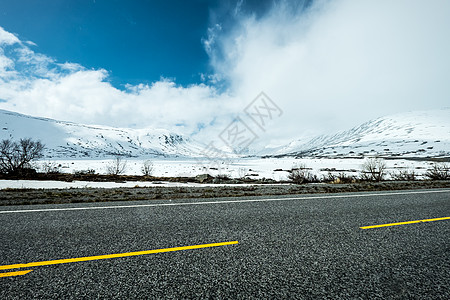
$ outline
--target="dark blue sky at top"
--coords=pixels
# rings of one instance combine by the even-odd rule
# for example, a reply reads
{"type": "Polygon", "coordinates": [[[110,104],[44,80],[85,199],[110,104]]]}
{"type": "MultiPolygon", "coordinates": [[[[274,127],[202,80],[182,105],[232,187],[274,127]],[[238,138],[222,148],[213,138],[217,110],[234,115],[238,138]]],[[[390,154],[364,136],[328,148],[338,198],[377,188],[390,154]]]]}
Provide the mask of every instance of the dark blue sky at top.
{"type": "MultiPolygon", "coordinates": [[[[218,22],[227,30],[235,20],[233,16],[238,0],[159,0],[155,1],[145,0],[0,0],[0,25],[6,30],[18,35],[21,40],[34,42],[38,46],[30,46],[34,51],[49,56],[61,63],[68,62],[77,63],[89,69],[97,69],[102,68],[108,71],[110,75],[109,80],[117,87],[122,87],[126,84],[150,83],[158,80],[162,77],[174,79],[177,84],[186,85],[201,82],[200,74],[211,74],[212,70],[208,62],[208,57],[201,40],[207,38],[207,28],[218,22]]],[[[257,16],[262,14],[272,5],[272,1],[247,0],[242,3],[242,10],[246,13],[253,13],[257,16]]]]}

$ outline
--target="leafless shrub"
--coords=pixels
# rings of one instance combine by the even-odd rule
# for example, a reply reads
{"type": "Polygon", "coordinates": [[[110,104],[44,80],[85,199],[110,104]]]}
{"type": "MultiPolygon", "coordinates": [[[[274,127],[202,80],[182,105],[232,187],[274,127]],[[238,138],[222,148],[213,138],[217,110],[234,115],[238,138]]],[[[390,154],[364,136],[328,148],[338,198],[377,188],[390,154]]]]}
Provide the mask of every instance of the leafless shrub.
{"type": "Polygon", "coordinates": [[[154,168],[153,167],[153,162],[149,160],[145,160],[147,161],[144,161],[142,168],[141,166],[141,171],[144,176],[151,176],[153,172],[154,168]]]}
{"type": "Polygon", "coordinates": [[[369,158],[363,163],[361,173],[361,179],[367,181],[382,181],[386,175],[386,171],[387,167],[385,162],[381,159],[377,158],[369,158]]]}
{"type": "Polygon", "coordinates": [[[448,164],[444,163],[434,163],[431,168],[426,171],[425,176],[432,180],[450,180],[450,168],[448,164]]]}
{"type": "Polygon", "coordinates": [[[343,183],[352,183],[356,182],[356,178],[354,176],[348,175],[344,172],[340,172],[339,174],[335,174],[331,172],[328,172],[328,174],[324,176],[322,181],[327,182],[338,184],[343,183]]]}
{"type": "Polygon", "coordinates": [[[76,175],[94,175],[96,173],[95,169],[89,169],[85,170],[76,170],[73,172],[75,176],[76,175]]]}
{"type": "Polygon", "coordinates": [[[400,170],[397,172],[392,172],[390,175],[393,180],[404,181],[412,181],[417,180],[417,175],[414,170],[400,170]]]}
{"type": "Polygon", "coordinates": [[[333,182],[337,179],[337,175],[331,172],[329,172],[325,175],[323,175],[322,181],[325,182],[333,182]]]}
{"type": "MultiPolygon", "coordinates": [[[[0,143],[0,173],[4,174],[21,175],[28,170],[32,169],[31,163],[36,160],[42,157],[44,146],[40,141],[33,141],[30,137],[25,139],[20,139],[17,143],[9,139],[3,140],[0,143]]],[[[36,171],[33,169],[34,173],[36,171]]]]}
{"type": "Polygon", "coordinates": [[[230,176],[226,174],[217,174],[219,175],[215,176],[215,181],[218,181],[219,182],[231,180],[230,176]]]}
{"type": "Polygon", "coordinates": [[[294,167],[290,170],[288,175],[288,179],[294,183],[299,184],[309,183],[313,182],[317,182],[319,181],[316,175],[312,174],[309,169],[303,164],[301,164],[295,167],[294,167]]]}
{"type": "Polygon", "coordinates": [[[54,162],[49,161],[47,162],[42,163],[41,168],[40,168],[43,173],[50,174],[60,174],[61,172],[61,164],[54,162]]]}
{"type": "Polygon", "coordinates": [[[120,175],[125,173],[127,166],[127,161],[123,159],[123,157],[119,155],[117,155],[114,160],[111,161],[106,167],[106,173],[109,175],[120,175]]]}

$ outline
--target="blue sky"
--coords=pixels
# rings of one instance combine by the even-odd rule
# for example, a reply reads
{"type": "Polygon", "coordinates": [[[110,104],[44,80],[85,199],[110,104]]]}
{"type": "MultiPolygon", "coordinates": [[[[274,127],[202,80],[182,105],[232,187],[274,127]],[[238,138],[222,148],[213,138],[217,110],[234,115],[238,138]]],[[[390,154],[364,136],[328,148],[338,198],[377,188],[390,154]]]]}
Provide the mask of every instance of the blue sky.
{"type": "Polygon", "coordinates": [[[43,1],[5,0],[0,2],[1,25],[7,30],[18,34],[20,38],[32,41],[38,45],[33,49],[63,62],[76,62],[88,68],[102,68],[108,70],[114,83],[129,84],[157,81],[161,76],[175,78],[181,85],[200,81],[199,74],[208,72],[208,58],[201,41],[207,30],[209,22],[209,10],[214,1],[171,1],[89,0],[49,0],[43,1]]]}
{"type": "MultiPolygon", "coordinates": [[[[207,38],[207,30],[213,22],[219,22],[224,26],[231,22],[233,13],[239,1],[199,0],[49,0],[42,1],[30,0],[1,0],[0,5],[0,24],[5,30],[18,34],[21,39],[32,41],[37,44],[34,50],[47,55],[60,62],[71,62],[81,64],[87,68],[104,69],[110,72],[109,79],[117,86],[128,84],[150,83],[158,80],[162,77],[176,79],[177,83],[184,85],[202,82],[202,74],[208,74],[212,72],[207,54],[202,41],[207,38]]],[[[271,1],[263,0],[243,1],[240,8],[257,15],[264,12],[271,5],[271,1]]]]}
{"type": "Polygon", "coordinates": [[[1,0],[0,5],[0,108],[36,116],[92,124],[141,128],[163,128],[193,136],[206,142],[216,139],[235,117],[245,118],[245,109],[263,90],[284,113],[262,132],[255,128],[260,146],[279,145],[295,139],[344,130],[380,116],[407,111],[437,109],[449,107],[450,87],[448,80],[450,76],[450,2],[446,0],[424,2],[420,0],[390,0],[368,1],[340,0],[303,1],[293,0],[192,0],[188,1],[74,0],[1,0]]]}

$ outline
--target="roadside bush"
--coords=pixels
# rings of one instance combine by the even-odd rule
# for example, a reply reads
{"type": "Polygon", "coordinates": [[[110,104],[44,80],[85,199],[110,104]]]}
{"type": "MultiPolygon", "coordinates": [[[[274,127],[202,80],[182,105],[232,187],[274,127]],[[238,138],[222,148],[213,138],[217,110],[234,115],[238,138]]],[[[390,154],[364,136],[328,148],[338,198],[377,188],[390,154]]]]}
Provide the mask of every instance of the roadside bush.
{"type": "Polygon", "coordinates": [[[75,176],[76,175],[94,175],[96,173],[95,169],[89,169],[85,170],[76,170],[73,172],[75,176]]]}
{"type": "Polygon", "coordinates": [[[342,172],[336,175],[331,172],[328,172],[328,174],[324,176],[322,181],[332,183],[339,184],[348,183],[352,183],[356,182],[356,178],[355,177],[350,175],[346,175],[346,173],[342,172]]]}
{"type": "Polygon", "coordinates": [[[222,183],[222,182],[231,180],[230,176],[226,174],[220,174],[216,176],[215,176],[213,180],[213,183],[222,183]]]}
{"type": "Polygon", "coordinates": [[[323,175],[322,181],[325,182],[330,182],[330,183],[335,181],[337,179],[337,175],[331,172],[328,172],[327,175],[323,175]]]}
{"type": "Polygon", "coordinates": [[[414,170],[401,170],[397,172],[392,172],[390,175],[393,180],[404,181],[412,181],[417,180],[417,175],[414,170]]]}
{"type": "Polygon", "coordinates": [[[149,160],[145,160],[147,161],[144,161],[142,168],[141,166],[141,171],[144,176],[151,176],[153,172],[153,162],[149,160]]]}
{"type": "Polygon", "coordinates": [[[123,157],[119,155],[117,155],[114,160],[111,161],[106,167],[106,173],[109,175],[119,175],[124,174],[127,168],[127,161],[123,159],[123,157]]]}
{"type": "Polygon", "coordinates": [[[32,162],[42,157],[43,155],[44,145],[39,141],[34,141],[30,138],[26,138],[15,142],[9,139],[3,140],[0,143],[0,174],[17,175],[24,175],[36,172],[32,166],[32,162]]]}
{"type": "Polygon", "coordinates": [[[306,183],[319,182],[319,181],[316,175],[312,174],[308,168],[303,164],[294,167],[289,171],[288,178],[291,181],[296,184],[302,184],[306,183]]]}
{"type": "Polygon", "coordinates": [[[387,167],[385,162],[381,159],[377,158],[369,158],[363,163],[360,178],[361,176],[361,180],[368,181],[382,181],[386,175],[386,171],[387,167]]]}
{"type": "Polygon", "coordinates": [[[450,168],[448,164],[444,163],[434,163],[430,169],[425,173],[425,176],[432,180],[450,180],[450,168]]]}

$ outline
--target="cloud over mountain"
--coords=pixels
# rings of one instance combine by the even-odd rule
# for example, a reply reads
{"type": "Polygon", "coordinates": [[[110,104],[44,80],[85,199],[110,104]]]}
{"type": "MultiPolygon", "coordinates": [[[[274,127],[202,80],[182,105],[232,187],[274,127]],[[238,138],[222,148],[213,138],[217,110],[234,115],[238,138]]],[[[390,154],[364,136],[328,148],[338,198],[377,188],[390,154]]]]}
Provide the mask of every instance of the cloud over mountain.
{"type": "Polygon", "coordinates": [[[259,16],[251,14],[236,16],[237,22],[229,30],[217,28],[211,36],[216,48],[211,50],[213,58],[212,65],[229,83],[231,90],[243,99],[250,99],[257,90],[263,90],[275,100],[286,112],[273,131],[273,136],[282,132],[288,135],[295,135],[310,130],[325,132],[355,125],[366,120],[395,112],[437,108],[448,106],[450,95],[450,85],[445,83],[450,76],[450,42],[448,38],[450,23],[450,3],[446,1],[362,1],[341,0],[337,1],[315,1],[309,6],[298,6],[298,1],[280,1],[264,14],[259,16]]]}

